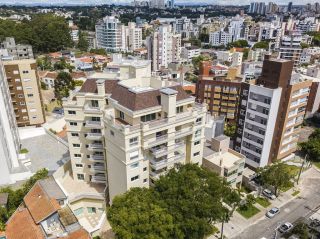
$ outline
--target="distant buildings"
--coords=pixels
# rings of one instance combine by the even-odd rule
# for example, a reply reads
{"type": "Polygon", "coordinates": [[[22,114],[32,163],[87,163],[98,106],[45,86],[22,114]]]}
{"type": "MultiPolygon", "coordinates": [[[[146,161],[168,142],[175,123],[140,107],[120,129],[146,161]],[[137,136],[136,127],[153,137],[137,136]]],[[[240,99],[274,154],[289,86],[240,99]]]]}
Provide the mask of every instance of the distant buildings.
{"type": "Polygon", "coordinates": [[[249,13],[256,14],[265,15],[266,11],[266,7],[265,2],[251,2],[250,4],[249,13]]]}
{"type": "Polygon", "coordinates": [[[36,61],[31,59],[24,59],[26,60],[5,61],[3,63],[9,89],[16,119],[18,126],[28,126],[32,125],[39,126],[45,122],[44,106],[43,106],[41,93],[40,92],[40,82],[37,71],[36,61]]]}
{"type": "Polygon", "coordinates": [[[192,59],[192,58],[200,56],[200,48],[195,46],[186,46],[181,48],[181,54],[182,60],[186,60],[187,62],[191,63],[192,59]]]}
{"type": "Polygon", "coordinates": [[[216,46],[227,45],[227,44],[232,42],[232,36],[229,32],[225,32],[225,31],[221,29],[221,30],[214,32],[209,33],[209,42],[212,46],[216,46]]]}
{"type": "Polygon", "coordinates": [[[113,16],[107,16],[101,21],[96,25],[96,30],[97,48],[103,48],[108,51],[115,52],[124,51],[128,51],[128,50],[132,51],[136,49],[141,48],[142,44],[142,29],[136,27],[135,23],[130,23],[127,27],[119,21],[120,20],[113,16]]]}
{"type": "Polygon", "coordinates": [[[238,52],[233,48],[228,51],[218,51],[216,52],[217,58],[218,61],[223,64],[227,63],[228,64],[231,66],[241,66],[242,62],[243,54],[242,52],[238,52]]]}
{"type": "Polygon", "coordinates": [[[181,55],[181,34],[174,34],[170,25],[161,25],[158,30],[159,31],[154,32],[151,36],[147,38],[148,59],[152,61],[152,71],[156,71],[162,68],[167,68],[169,63],[174,62],[179,62],[181,55]]]}
{"type": "Polygon", "coordinates": [[[71,38],[73,42],[77,43],[79,40],[79,28],[74,24],[72,20],[69,20],[68,23],[70,31],[71,38]]]}
{"type": "Polygon", "coordinates": [[[281,38],[281,42],[279,48],[279,58],[288,60],[292,60],[294,61],[294,65],[297,66],[298,65],[300,60],[300,56],[302,52],[301,41],[302,43],[302,36],[299,34],[292,34],[290,35],[286,35],[281,38]]]}
{"type": "Polygon", "coordinates": [[[4,41],[1,43],[0,52],[0,56],[2,60],[17,60],[28,59],[32,59],[34,58],[32,49],[32,45],[18,44],[15,43],[15,39],[10,37],[6,37],[4,41]]]}

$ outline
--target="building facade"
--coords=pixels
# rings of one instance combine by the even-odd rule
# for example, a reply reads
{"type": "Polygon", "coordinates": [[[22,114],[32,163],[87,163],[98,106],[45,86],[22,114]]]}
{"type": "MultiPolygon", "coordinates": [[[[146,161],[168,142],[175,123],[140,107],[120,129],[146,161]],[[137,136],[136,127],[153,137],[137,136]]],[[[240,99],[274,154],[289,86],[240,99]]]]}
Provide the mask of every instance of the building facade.
{"type": "Polygon", "coordinates": [[[15,43],[15,39],[10,37],[6,37],[4,41],[1,44],[1,48],[6,50],[9,56],[13,58],[13,60],[30,59],[34,59],[32,48],[32,46],[31,45],[21,44],[17,44],[15,43]]]}
{"type": "Polygon", "coordinates": [[[7,61],[3,62],[6,75],[12,102],[16,119],[18,126],[24,126],[35,125],[39,126],[45,122],[44,108],[40,91],[40,82],[37,71],[36,61],[31,59],[26,59],[24,60],[7,61]]]}
{"type": "Polygon", "coordinates": [[[125,192],[132,187],[148,187],[169,169],[173,167],[178,163],[195,163],[202,164],[202,153],[206,108],[202,105],[196,104],[193,97],[188,96],[180,85],[171,85],[159,78],[151,78],[145,79],[130,79],[121,81],[113,80],[101,80],[88,79],[84,84],[81,90],[64,103],[73,172],[74,179],[90,182],[107,184],[110,199],[119,194],[125,192]]]}

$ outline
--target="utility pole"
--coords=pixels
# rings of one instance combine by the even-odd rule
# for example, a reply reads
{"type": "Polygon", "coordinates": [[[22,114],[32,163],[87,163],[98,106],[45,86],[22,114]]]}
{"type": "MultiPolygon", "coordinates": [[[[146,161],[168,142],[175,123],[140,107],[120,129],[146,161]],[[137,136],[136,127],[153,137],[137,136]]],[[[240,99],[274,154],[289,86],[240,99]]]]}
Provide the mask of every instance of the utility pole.
{"type": "Polygon", "coordinates": [[[307,158],[307,154],[306,154],[300,168],[297,180],[297,186],[299,183],[300,177],[305,163],[307,158]]]}

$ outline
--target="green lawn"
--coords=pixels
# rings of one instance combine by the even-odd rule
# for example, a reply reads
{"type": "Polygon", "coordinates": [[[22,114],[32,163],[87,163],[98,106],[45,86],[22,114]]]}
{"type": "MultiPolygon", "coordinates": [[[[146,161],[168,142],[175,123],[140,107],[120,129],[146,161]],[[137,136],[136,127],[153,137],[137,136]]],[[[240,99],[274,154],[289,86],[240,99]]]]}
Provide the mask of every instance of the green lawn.
{"type": "Polygon", "coordinates": [[[296,192],[295,190],[292,194],[292,196],[295,196],[299,194],[301,192],[297,190],[296,192]]]}
{"type": "Polygon", "coordinates": [[[256,197],[256,202],[262,206],[266,208],[267,207],[271,205],[271,204],[268,200],[268,199],[262,197],[258,197],[257,199],[256,197]]]}
{"type": "Polygon", "coordinates": [[[312,164],[318,168],[319,170],[320,168],[320,162],[312,162],[312,164]]]}
{"type": "Polygon", "coordinates": [[[244,217],[248,219],[260,212],[260,210],[254,206],[251,206],[246,209],[248,210],[243,210],[239,208],[238,207],[237,212],[241,214],[244,217]]]}

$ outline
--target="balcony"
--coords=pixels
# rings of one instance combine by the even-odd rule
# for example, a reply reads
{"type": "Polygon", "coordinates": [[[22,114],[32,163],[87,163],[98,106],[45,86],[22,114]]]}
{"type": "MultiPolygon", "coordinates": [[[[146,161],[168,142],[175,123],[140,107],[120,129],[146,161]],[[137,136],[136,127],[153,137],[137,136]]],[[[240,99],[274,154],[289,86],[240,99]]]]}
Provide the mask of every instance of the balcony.
{"type": "Polygon", "coordinates": [[[99,107],[95,107],[90,105],[85,105],[84,108],[84,113],[95,114],[101,113],[101,111],[99,107]]]}
{"type": "Polygon", "coordinates": [[[92,151],[97,150],[103,150],[103,144],[89,144],[88,146],[88,150],[92,151]]]}
{"type": "Polygon", "coordinates": [[[87,128],[91,128],[100,129],[104,127],[102,126],[100,121],[91,121],[87,120],[85,123],[85,127],[87,128]]]}
{"type": "Polygon", "coordinates": [[[106,170],[104,166],[105,165],[93,165],[93,167],[92,165],[90,169],[91,171],[92,172],[105,172],[106,170]]]}
{"type": "Polygon", "coordinates": [[[165,155],[166,155],[174,150],[175,150],[185,145],[183,141],[182,142],[176,143],[172,149],[170,150],[169,151],[167,146],[163,146],[155,148],[150,148],[150,150],[153,156],[157,158],[161,157],[165,155]]]}
{"type": "Polygon", "coordinates": [[[91,181],[91,182],[96,183],[106,183],[106,177],[103,173],[103,175],[96,175],[92,176],[91,181]]]}
{"type": "Polygon", "coordinates": [[[152,147],[157,145],[162,144],[166,142],[167,142],[168,138],[168,135],[166,134],[164,135],[162,135],[151,139],[146,142],[147,143],[147,147],[152,147]]]}
{"type": "Polygon", "coordinates": [[[177,130],[175,135],[176,139],[179,138],[184,137],[190,135],[194,134],[193,133],[193,127],[189,127],[185,128],[182,129],[178,130],[177,130]]]}
{"type": "Polygon", "coordinates": [[[89,160],[94,162],[97,161],[104,161],[104,155],[91,155],[89,159],[88,157],[89,160]]]}
{"type": "Polygon", "coordinates": [[[150,177],[155,180],[156,180],[160,178],[160,176],[162,176],[166,174],[166,169],[162,169],[157,171],[152,172],[151,170],[150,175],[150,177]]]}
{"type": "Polygon", "coordinates": [[[86,135],[86,139],[91,140],[100,140],[102,137],[102,133],[87,133],[86,135]]]}
{"type": "Polygon", "coordinates": [[[162,169],[166,167],[167,167],[168,159],[163,159],[158,161],[154,159],[151,159],[150,161],[150,165],[153,169],[158,170],[162,169]]]}

